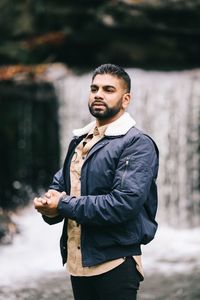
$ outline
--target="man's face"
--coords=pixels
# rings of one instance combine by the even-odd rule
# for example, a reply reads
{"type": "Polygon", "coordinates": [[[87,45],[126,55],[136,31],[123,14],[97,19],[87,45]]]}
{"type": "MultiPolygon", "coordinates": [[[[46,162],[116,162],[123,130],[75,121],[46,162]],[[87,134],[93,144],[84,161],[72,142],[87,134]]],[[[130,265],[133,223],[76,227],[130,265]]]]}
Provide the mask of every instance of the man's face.
{"type": "Polygon", "coordinates": [[[107,120],[108,122],[114,118],[115,119],[123,113],[128,104],[130,100],[130,94],[126,91],[126,86],[123,80],[115,76],[108,74],[96,75],[91,85],[91,89],[89,97],[89,101],[88,104],[90,112],[93,116],[99,120],[107,120]]]}

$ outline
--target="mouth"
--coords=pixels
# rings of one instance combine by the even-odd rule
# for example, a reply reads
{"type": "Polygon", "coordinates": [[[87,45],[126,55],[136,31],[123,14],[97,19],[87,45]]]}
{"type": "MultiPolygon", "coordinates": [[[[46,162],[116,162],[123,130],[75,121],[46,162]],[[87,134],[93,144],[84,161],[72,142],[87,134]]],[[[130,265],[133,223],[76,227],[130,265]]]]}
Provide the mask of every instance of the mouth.
{"type": "Polygon", "coordinates": [[[91,106],[93,107],[100,108],[106,107],[106,105],[104,103],[100,102],[96,102],[98,101],[94,102],[93,102],[91,106]]]}

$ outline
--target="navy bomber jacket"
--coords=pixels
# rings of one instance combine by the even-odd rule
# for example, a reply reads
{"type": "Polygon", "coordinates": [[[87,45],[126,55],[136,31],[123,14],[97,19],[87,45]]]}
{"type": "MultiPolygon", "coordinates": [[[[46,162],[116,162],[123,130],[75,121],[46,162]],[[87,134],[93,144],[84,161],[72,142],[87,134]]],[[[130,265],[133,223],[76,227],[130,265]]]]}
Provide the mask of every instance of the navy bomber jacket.
{"type": "Polygon", "coordinates": [[[67,195],[61,198],[58,205],[59,216],[53,218],[43,217],[46,222],[50,224],[54,224],[64,220],[63,230],[60,242],[61,252],[64,264],[67,258],[67,222],[68,218],[75,220],[79,224],[81,224],[81,244],[82,260],[83,266],[93,266],[117,258],[141,254],[141,244],[147,244],[153,239],[157,228],[157,223],[155,219],[157,208],[157,192],[156,181],[158,170],[158,150],[154,141],[148,136],[135,127],[135,123],[128,113],[124,113],[121,117],[109,125],[105,133],[105,137],[92,147],[87,156],[82,167],[81,178],[81,197],[76,197],[70,196],[70,162],[76,147],[94,125],[94,122],[81,129],[74,131],[75,137],[70,143],[67,155],[62,169],[55,174],[50,188],[60,191],[65,191],[67,195]]]}

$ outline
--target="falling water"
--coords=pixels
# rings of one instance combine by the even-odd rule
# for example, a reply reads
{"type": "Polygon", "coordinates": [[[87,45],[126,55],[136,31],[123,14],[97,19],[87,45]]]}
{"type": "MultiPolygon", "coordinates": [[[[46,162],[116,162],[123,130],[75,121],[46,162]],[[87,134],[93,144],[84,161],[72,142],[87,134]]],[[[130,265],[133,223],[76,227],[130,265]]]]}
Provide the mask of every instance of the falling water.
{"type": "MultiPolygon", "coordinates": [[[[160,72],[147,72],[140,70],[128,69],[132,82],[132,102],[128,110],[136,121],[137,126],[152,136],[155,140],[160,150],[160,169],[158,181],[159,191],[159,221],[160,225],[154,241],[149,245],[143,247],[143,262],[145,273],[153,280],[166,274],[170,277],[174,274],[188,274],[191,279],[200,266],[200,236],[199,232],[200,218],[200,194],[199,190],[200,154],[199,130],[200,112],[200,70],[164,73],[160,72]],[[197,228],[189,229],[183,227],[193,227],[197,228]]],[[[18,292],[13,288],[21,282],[22,287],[27,287],[28,296],[20,299],[37,299],[30,297],[34,282],[36,294],[38,289],[36,277],[42,282],[44,278],[48,281],[49,276],[62,269],[59,253],[59,240],[62,224],[49,226],[43,222],[40,216],[35,213],[31,205],[21,216],[16,216],[16,221],[21,230],[21,234],[16,237],[13,244],[0,248],[0,300],[9,299],[19,299],[18,292]]],[[[92,119],[88,112],[87,105],[91,74],[76,76],[71,74],[53,81],[59,100],[59,112],[61,151],[61,161],[63,161],[69,141],[72,136],[72,129],[81,127],[92,119]]],[[[51,299],[62,299],[60,292],[61,287],[59,279],[58,297],[54,297],[52,285],[50,289],[51,299]]],[[[40,286],[41,296],[46,287],[40,286]]],[[[162,286],[162,281],[155,285],[162,286]]],[[[65,270],[61,277],[65,278],[65,270]]],[[[58,287],[56,281],[53,288],[58,287]]],[[[148,291],[150,298],[152,292],[148,291]]]]}
{"type": "MultiPolygon", "coordinates": [[[[200,115],[200,70],[187,71],[181,72],[150,72],[134,69],[128,69],[132,82],[132,101],[129,108],[129,111],[136,121],[138,127],[152,136],[158,145],[160,152],[160,169],[158,181],[159,191],[159,219],[162,223],[166,223],[176,226],[187,227],[198,226],[200,222],[200,131],[199,127],[200,115]]],[[[59,111],[62,160],[63,160],[66,152],[67,142],[72,135],[72,129],[82,126],[91,120],[87,107],[87,102],[91,80],[91,74],[80,76],[71,75],[54,83],[60,103],[59,111]]]]}

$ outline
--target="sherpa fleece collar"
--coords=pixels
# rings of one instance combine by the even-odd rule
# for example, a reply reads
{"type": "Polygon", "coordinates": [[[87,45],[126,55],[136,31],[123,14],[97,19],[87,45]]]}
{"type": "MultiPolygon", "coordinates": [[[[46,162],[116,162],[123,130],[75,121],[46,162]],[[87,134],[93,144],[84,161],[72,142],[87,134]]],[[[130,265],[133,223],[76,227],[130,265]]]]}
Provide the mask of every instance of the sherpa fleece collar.
{"type": "MultiPolygon", "coordinates": [[[[129,113],[125,112],[122,116],[115,121],[109,124],[105,132],[105,136],[112,136],[125,135],[131,127],[134,127],[136,123],[134,119],[131,117],[129,113]]],[[[93,127],[94,128],[95,128],[96,122],[95,120],[84,127],[80,129],[77,129],[73,130],[73,134],[78,137],[89,133],[93,127]]]]}

